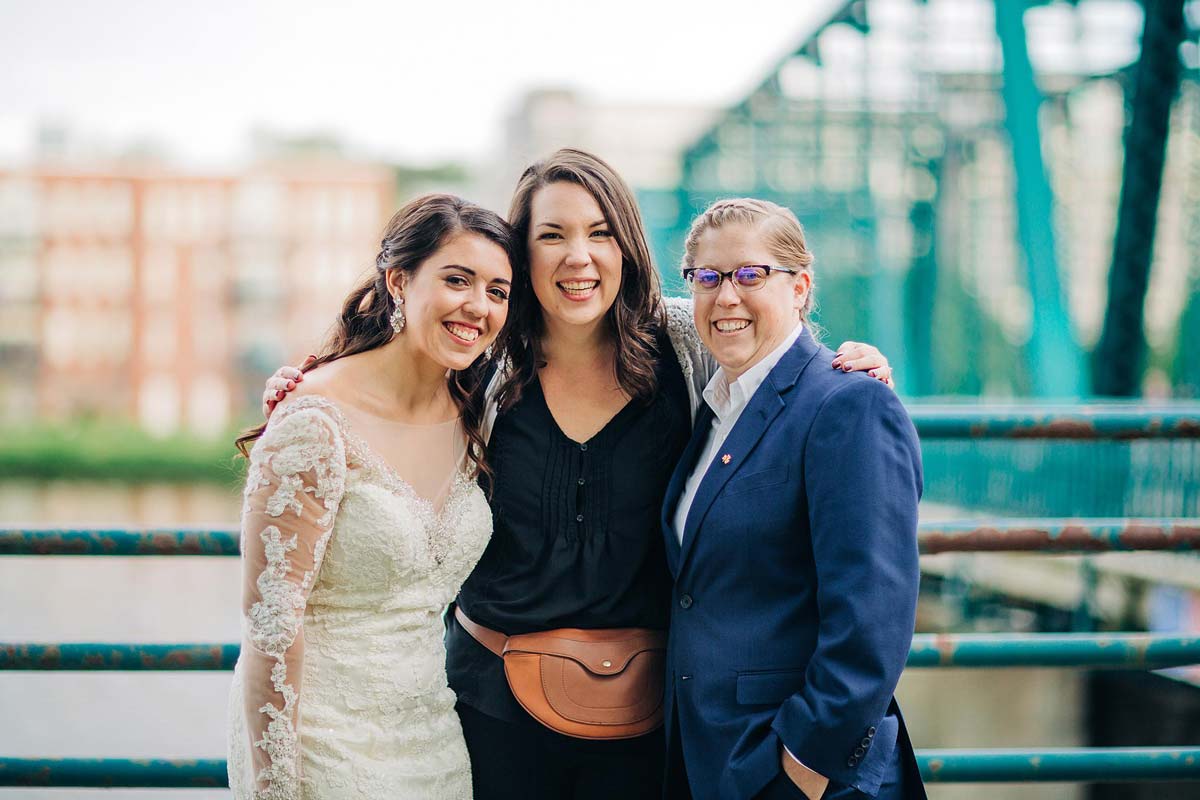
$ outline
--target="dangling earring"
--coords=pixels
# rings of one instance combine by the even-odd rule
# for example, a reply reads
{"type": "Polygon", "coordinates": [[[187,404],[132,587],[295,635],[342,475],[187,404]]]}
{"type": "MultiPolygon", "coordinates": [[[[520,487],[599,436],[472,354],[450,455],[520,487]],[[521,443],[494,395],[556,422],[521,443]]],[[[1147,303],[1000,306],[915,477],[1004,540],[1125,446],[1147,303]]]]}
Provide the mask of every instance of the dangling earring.
{"type": "Polygon", "coordinates": [[[397,296],[395,299],[395,306],[390,318],[390,323],[394,332],[398,334],[406,327],[406,318],[402,308],[404,301],[403,296],[397,296]]]}
{"type": "Polygon", "coordinates": [[[493,356],[493,346],[489,345],[484,352],[484,357],[485,361],[490,361],[493,356]]]}

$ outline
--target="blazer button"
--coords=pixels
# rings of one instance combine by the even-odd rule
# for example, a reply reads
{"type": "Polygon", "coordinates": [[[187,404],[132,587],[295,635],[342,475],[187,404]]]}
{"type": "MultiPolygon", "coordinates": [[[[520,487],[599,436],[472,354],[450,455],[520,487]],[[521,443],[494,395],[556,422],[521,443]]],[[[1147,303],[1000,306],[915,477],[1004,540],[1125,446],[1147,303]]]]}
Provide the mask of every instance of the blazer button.
{"type": "Polygon", "coordinates": [[[692,606],[693,602],[693,598],[688,594],[683,594],[680,598],[679,603],[680,607],[684,609],[688,609],[692,606]]]}

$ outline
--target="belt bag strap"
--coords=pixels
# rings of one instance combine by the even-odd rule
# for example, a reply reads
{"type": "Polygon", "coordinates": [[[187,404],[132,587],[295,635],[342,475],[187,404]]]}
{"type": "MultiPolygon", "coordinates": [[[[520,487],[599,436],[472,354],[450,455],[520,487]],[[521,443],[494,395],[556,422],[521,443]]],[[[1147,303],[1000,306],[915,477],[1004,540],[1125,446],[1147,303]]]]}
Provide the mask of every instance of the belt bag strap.
{"type": "Polygon", "coordinates": [[[474,622],[456,605],[455,616],[461,626],[478,642],[503,660],[509,687],[523,708],[546,727],[571,737],[589,739],[622,739],[644,735],[662,725],[666,634],[662,631],[640,628],[598,629],[558,629],[509,637],[474,622]]]}
{"type": "Polygon", "coordinates": [[[460,625],[477,641],[498,657],[503,658],[505,647],[509,638],[503,634],[478,624],[469,618],[456,603],[455,608],[455,616],[460,625]]]}

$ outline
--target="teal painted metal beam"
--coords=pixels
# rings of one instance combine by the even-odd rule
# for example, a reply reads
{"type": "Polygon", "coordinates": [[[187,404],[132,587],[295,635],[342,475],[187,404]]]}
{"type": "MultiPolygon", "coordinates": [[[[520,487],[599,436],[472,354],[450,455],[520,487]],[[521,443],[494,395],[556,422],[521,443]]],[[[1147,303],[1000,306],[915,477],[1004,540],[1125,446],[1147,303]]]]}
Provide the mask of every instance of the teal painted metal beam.
{"type": "Polygon", "coordinates": [[[911,668],[937,667],[976,668],[1045,667],[1115,667],[1135,669],[1152,669],[1200,664],[1200,637],[1120,633],[1081,634],[919,634],[914,636],[907,664],[911,668]]]}
{"type": "Polygon", "coordinates": [[[107,528],[0,528],[0,555],[111,556],[237,556],[239,552],[239,535],[234,527],[222,528],[121,529],[107,528]]]}
{"type": "MultiPolygon", "coordinates": [[[[950,552],[1007,552],[1090,553],[1116,551],[1200,551],[1200,520],[1163,518],[1102,519],[1098,518],[1043,518],[921,522],[917,533],[922,554],[950,552]]],[[[239,555],[239,534],[236,528],[193,530],[118,530],[112,529],[0,528],[0,556],[221,556],[230,557],[239,555]]]]}
{"type": "Polygon", "coordinates": [[[1002,91],[1005,108],[1005,125],[1011,141],[1016,188],[1017,231],[1028,279],[1032,319],[1032,327],[1028,350],[1034,393],[1042,397],[1077,397],[1086,390],[1083,375],[1084,358],[1074,339],[1067,302],[1061,286],[1054,229],[1054,200],[1042,155],[1038,116],[1042,98],[1036,83],[1027,47],[1023,15],[1029,4],[1027,0],[995,0],[995,24],[1004,60],[1002,91]]]}
{"type": "Polygon", "coordinates": [[[0,643],[0,670],[45,671],[223,671],[233,670],[240,648],[238,644],[201,643],[148,644],[130,643],[0,643]]]}
{"type": "Polygon", "coordinates": [[[187,759],[53,758],[0,758],[0,786],[13,787],[161,788],[228,788],[226,761],[221,759],[187,759]]]}
{"type": "MultiPolygon", "coordinates": [[[[907,664],[911,667],[1116,667],[1142,669],[1155,669],[1200,663],[1200,637],[1134,633],[1088,634],[1009,635],[995,634],[919,634],[914,637],[907,664]]],[[[199,671],[232,670],[240,650],[238,644],[196,643],[162,644],[104,643],[0,643],[0,671],[199,671]]]]}
{"type": "Polygon", "coordinates": [[[1094,519],[1008,519],[991,522],[972,521],[952,522],[921,522],[918,531],[919,552],[926,555],[953,552],[1001,552],[1080,553],[1152,551],[1200,552],[1200,519],[1094,519]]]}
{"type": "Polygon", "coordinates": [[[1100,440],[1167,439],[1200,439],[1200,403],[1142,404],[1102,403],[1083,405],[1045,405],[1023,404],[995,405],[928,404],[914,403],[908,409],[921,438],[1100,440]]]}
{"type": "Polygon", "coordinates": [[[1116,782],[1162,780],[1187,781],[1200,780],[1200,747],[1169,747],[1162,748],[998,749],[962,750],[918,750],[917,759],[924,780],[931,783],[1088,782],[1116,782]]]}
{"type": "Polygon", "coordinates": [[[1179,48],[1187,33],[1183,0],[1143,0],[1144,23],[1140,57],[1133,74],[1131,113],[1125,133],[1123,174],[1108,286],[1108,297],[1103,327],[1093,357],[1093,390],[1097,395],[1132,397],[1140,395],[1147,348],[1144,327],[1144,312],[1153,258],[1155,235],[1171,121],[1171,109],[1178,91],[1182,67],[1179,48]]]}
{"type": "MultiPolygon", "coordinates": [[[[962,750],[917,750],[917,758],[924,780],[931,783],[1110,782],[1163,780],[1182,781],[1200,780],[1200,747],[1166,747],[1158,748],[996,749],[962,750]]],[[[220,759],[168,760],[162,759],[0,758],[0,786],[16,787],[173,788],[224,788],[228,786],[226,762],[220,759]]]]}

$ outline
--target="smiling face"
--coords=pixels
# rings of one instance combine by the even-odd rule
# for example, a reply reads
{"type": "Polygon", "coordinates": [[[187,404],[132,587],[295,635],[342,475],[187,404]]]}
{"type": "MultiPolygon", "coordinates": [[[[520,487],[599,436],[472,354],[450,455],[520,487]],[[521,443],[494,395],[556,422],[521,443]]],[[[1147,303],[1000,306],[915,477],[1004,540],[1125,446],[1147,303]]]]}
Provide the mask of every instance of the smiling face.
{"type": "Polygon", "coordinates": [[[407,344],[447,369],[464,370],[496,339],[507,318],[513,271],[507,254],[501,246],[479,234],[463,232],[452,236],[413,271],[392,268],[387,275],[388,288],[393,297],[402,296],[406,326],[400,334],[407,344]]]}
{"type": "MultiPolygon", "coordinates": [[[[806,272],[795,275],[772,272],[761,287],[753,291],[735,288],[730,280],[723,280],[717,292],[694,295],[694,322],[702,339],[732,382],[777,348],[796,328],[812,279],[806,272]]],[[[768,247],[759,225],[735,223],[705,229],[696,243],[694,266],[711,268],[724,272],[745,265],[780,265],[768,247]]]]}
{"type": "Polygon", "coordinates": [[[601,321],[620,292],[622,276],[622,252],[597,201],[586,189],[575,183],[559,181],[550,183],[537,190],[532,199],[528,245],[532,287],[547,322],[576,326],[591,326],[601,321]]]}

